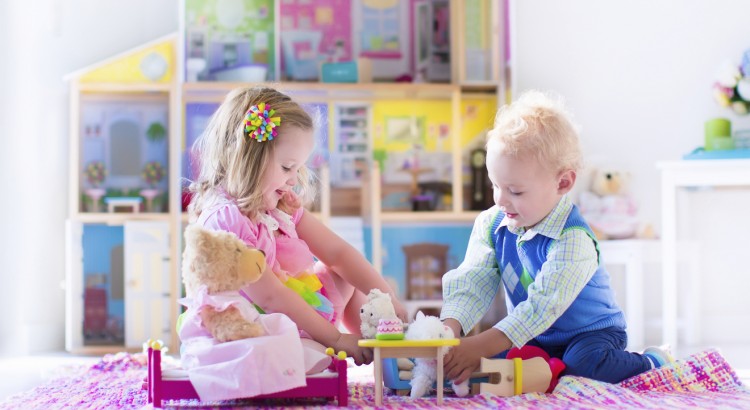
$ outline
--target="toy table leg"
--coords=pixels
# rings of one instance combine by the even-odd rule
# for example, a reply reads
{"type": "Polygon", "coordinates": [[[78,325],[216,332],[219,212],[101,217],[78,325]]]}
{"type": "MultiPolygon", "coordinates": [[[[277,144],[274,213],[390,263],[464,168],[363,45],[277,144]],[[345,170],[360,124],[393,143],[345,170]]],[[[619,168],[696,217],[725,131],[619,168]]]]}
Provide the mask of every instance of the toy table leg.
{"type": "Polygon", "coordinates": [[[443,356],[440,351],[445,347],[439,347],[434,350],[436,350],[437,362],[436,369],[440,369],[436,371],[437,375],[437,401],[438,405],[441,405],[443,401],[443,392],[444,380],[443,367],[444,369],[443,362],[443,356]]]}
{"type": "Polygon", "coordinates": [[[443,346],[400,346],[396,347],[373,347],[374,360],[375,406],[382,406],[383,400],[383,380],[382,359],[387,358],[413,357],[426,358],[435,358],[437,362],[436,370],[437,374],[437,405],[442,405],[443,401],[443,385],[444,381],[443,368],[443,359],[441,354],[441,349],[447,348],[443,346]]]}
{"type": "Polygon", "coordinates": [[[374,372],[375,394],[375,402],[376,406],[381,406],[383,401],[383,376],[382,363],[381,352],[380,347],[374,347],[374,372]]]}

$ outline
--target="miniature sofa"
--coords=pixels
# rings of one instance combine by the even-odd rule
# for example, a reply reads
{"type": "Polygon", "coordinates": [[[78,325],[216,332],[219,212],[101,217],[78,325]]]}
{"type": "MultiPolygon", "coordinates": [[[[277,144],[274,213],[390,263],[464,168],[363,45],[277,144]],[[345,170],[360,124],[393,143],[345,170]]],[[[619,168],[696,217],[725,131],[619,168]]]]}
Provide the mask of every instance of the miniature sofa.
{"type": "MultiPolygon", "coordinates": [[[[199,396],[188,378],[187,371],[180,369],[162,370],[161,345],[157,343],[150,343],[148,347],[148,372],[144,388],[148,390],[148,402],[152,404],[154,408],[160,408],[165,400],[185,400],[194,399],[199,400],[199,396]]],[[[347,373],[347,363],[345,359],[332,354],[332,361],[327,370],[306,377],[306,386],[276,393],[251,397],[254,399],[289,398],[311,398],[322,397],[330,399],[336,398],[338,406],[347,406],[348,402],[347,373]]]]}

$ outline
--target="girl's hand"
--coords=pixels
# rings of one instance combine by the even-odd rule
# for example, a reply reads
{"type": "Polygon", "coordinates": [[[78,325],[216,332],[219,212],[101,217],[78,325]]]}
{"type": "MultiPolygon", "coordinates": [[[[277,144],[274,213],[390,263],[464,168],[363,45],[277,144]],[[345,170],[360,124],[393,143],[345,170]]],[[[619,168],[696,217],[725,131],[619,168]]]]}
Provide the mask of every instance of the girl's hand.
{"type": "Polygon", "coordinates": [[[358,346],[358,342],[359,338],[355,335],[342,332],[337,342],[333,346],[336,351],[345,351],[349,357],[353,358],[356,365],[368,364],[372,362],[373,358],[373,354],[371,349],[358,346]]]}
{"type": "Polygon", "coordinates": [[[393,295],[391,295],[393,306],[397,317],[404,323],[408,323],[409,321],[407,309],[403,305],[400,300],[393,295]]]}
{"type": "Polygon", "coordinates": [[[302,206],[301,200],[297,194],[290,190],[285,192],[278,203],[277,208],[290,215],[294,214],[294,212],[302,206]]]}

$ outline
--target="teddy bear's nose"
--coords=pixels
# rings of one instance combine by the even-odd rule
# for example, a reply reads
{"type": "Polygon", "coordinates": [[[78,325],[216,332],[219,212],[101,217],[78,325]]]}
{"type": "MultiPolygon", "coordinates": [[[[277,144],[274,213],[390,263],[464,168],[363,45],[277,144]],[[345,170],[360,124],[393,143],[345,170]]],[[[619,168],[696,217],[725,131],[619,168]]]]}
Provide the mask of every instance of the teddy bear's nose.
{"type": "Polygon", "coordinates": [[[611,173],[607,173],[606,172],[605,177],[607,180],[611,180],[612,179],[612,175],[611,173]]]}

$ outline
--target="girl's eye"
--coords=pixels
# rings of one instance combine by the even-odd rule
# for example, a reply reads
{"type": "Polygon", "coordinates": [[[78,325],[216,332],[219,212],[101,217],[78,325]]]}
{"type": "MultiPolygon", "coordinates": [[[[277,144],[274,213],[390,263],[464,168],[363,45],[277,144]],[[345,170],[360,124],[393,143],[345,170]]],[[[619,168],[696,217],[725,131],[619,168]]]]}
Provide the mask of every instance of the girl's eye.
{"type": "Polygon", "coordinates": [[[291,171],[291,167],[282,166],[283,171],[285,172],[289,172],[291,171]]]}
{"type": "Polygon", "coordinates": [[[519,196],[523,193],[521,192],[517,192],[509,191],[511,195],[515,196],[519,196]]]}

